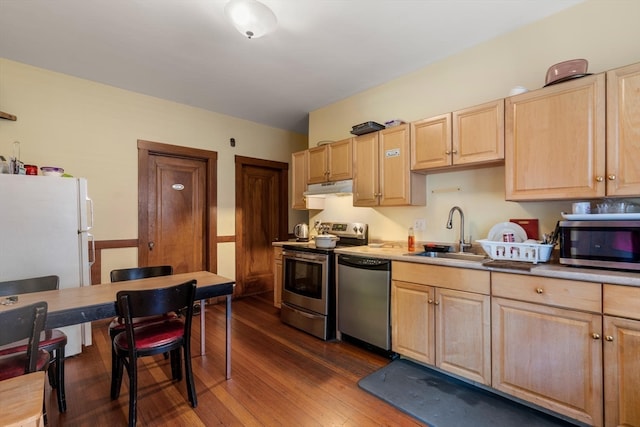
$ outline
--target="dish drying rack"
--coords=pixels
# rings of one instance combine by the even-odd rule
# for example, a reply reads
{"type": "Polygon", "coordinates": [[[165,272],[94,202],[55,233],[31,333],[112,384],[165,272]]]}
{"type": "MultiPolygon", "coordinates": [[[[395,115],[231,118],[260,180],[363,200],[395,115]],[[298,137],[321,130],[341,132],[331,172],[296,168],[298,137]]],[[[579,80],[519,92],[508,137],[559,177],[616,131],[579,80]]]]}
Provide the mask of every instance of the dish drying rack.
{"type": "Polygon", "coordinates": [[[489,257],[495,260],[504,260],[529,262],[536,264],[539,262],[548,262],[551,256],[555,244],[516,243],[512,242],[492,241],[487,239],[477,240],[489,257]]]}

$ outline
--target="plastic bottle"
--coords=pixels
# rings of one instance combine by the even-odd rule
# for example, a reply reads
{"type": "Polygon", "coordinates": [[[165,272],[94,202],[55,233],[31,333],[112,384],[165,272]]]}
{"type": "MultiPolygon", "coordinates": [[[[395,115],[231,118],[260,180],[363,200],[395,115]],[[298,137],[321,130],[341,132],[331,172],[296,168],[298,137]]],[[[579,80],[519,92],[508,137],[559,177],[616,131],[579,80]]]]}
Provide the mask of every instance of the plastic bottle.
{"type": "Polygon", "coordinates": [[[415,238],[414,231],[413,227],[410,227],[408,231],[408,251],[411,252],[415,251],[415,238]]]}

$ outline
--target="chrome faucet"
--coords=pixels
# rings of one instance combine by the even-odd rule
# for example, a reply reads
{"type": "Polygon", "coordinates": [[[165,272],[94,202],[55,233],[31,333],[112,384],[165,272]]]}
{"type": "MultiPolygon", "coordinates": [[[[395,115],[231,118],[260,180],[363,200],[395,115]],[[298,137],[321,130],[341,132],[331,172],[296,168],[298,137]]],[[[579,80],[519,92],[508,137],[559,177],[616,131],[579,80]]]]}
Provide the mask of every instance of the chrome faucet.
{"type": "Polygon", "coordinates": [[[453,227],[452,220],[454,212],[459,211],[461,223],[460,226],[459,252],[464,252],[465,248],[470,248],[472,244],[465,243],[464,238],[464,215],[462,210],[459,206],[455,206],[450,209],[446,226],[447,229],[452,229],[453,227]]]}

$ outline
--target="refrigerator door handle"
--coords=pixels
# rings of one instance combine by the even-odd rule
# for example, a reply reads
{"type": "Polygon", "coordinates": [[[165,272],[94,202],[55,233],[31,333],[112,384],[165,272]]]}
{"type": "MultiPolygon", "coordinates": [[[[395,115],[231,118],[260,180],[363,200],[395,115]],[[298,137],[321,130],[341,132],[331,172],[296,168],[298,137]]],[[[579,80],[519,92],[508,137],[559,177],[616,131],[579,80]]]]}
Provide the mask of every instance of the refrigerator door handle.
{"type": "Polygon", "coordinates": [[[89,210],[89,216],[88,214],[89,221],[86,230],[82,231],[87,231],[92,229],[94,225],[94,206],[93,201],[91,198],[87,197],[86,199],[89,210]]]}
{"type": "Polygon", "coordinates": [[[95,240],[94,236],[90,233],[87,233],[87,239],[91,246],[91,251],[89,252],[93,255],[89,261],[89,266],[91,266],[95,263],[96,259],[95,240]]]}

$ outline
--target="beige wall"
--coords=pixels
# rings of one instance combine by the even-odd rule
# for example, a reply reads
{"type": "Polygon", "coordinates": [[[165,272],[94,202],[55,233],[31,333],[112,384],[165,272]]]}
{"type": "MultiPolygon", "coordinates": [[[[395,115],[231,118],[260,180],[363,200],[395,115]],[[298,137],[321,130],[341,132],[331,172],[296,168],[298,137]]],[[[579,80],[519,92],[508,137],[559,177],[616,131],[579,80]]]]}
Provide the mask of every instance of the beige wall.
{"type": "MultiPolygon", "coordinates": [[[[93,231],[96,240],[133,239],[138,237],[137,192],[137,139],[216,151],[218,155],[218,235],[235,235],[234,155],[238,155],[284,162],[290,162],[290,153],[307,147],[306,136],[211,112],[127,91],[0,58],[0,110],[16,115],[17,121],[0,120],[0,153],[7,157],[12,154],[13,141],[20,141],[21,160],[29,164],[61,166],[71,175],[88,178],[89,192],[95,203],[95,227],[93,231]],[[236,140],[236,148],[230,147],[229,140],[233,136],[236,140]]],[[[137,266],[137,250],[105,250],[103,272],[112,268],[137,266]]],[[[235,277],[234,243],[225,243],[218,246],[218,273],[231,278],[235,277]]],[[[10,201],[2,200],[2,209],[10,207],[10,201]]]]}
{"type": "MultiPolygon", "coordinates": [[[[411,74],[312,112],[310,116],[309,142],[311,147],[321,140],[339,140],[349,136],[350,126],[370,120],[382,123],[391,119],[402,119],[408,122],[460,109],[507,96],[512,87],[520,85],[533,89],[543,87],[547,68],[552,64],[573,58],[586,58],[589,62],[589,72],[596,73],[640,61],[640,53],[637,42],[640,38],[640,26],[636,25],[640,12],[640,2],[635,0],[589,0],[558,14],[470,49],[411,74]]],[[[454,231],[445,228],[448,210],[456,204],[465,211],[466,233],[474,239],[485,238],[492,225],[514,218],[540,218],[542,232],[550,231],[561,217],[560,212],[570,210],[570,202],[516,203],[504,201],[504,167],[495,167],[470,171],[434,174],[427,177],[427,207],[375,208],[352,208],[350,197],[327,199],[324,211],[311,211],[311,220],[364,220],[370,224],[371,239],[404,240],[409,226],[419,217],[427,220],[427,231],[416,234],[418,240],[457,241],[459,219],[454,217],[454,231]]]]}

